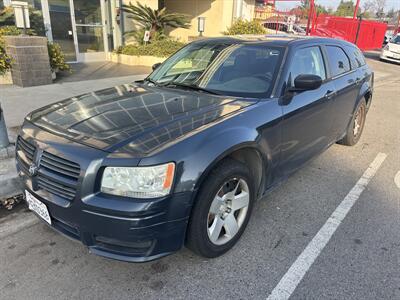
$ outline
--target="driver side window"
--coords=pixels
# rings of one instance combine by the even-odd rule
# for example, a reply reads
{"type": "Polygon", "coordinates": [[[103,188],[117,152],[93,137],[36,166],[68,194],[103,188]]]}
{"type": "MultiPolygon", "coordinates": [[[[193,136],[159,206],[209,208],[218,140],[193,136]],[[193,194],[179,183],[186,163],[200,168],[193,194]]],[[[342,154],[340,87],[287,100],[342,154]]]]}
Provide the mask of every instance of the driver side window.
{"type": "Polygon", "coordinates": [[[326,72],[324,62],[321,51],[319,47],[315,46],[315,47],[304,48],[296,51],[292,60],[289,74],[290,78],[289,82],[290,86],[294,86],[294,81],[297,76],[304,74],[311,75],[315,75],[320,76],[322,80],[326,80],[326,72]]]}

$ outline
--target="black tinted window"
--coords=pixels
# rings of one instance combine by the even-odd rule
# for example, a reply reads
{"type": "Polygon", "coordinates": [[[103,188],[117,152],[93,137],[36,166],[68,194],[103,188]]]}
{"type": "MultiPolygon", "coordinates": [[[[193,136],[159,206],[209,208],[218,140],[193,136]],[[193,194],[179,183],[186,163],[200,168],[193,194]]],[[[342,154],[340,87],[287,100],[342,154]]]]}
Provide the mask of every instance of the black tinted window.
{"type": "Polygon", "coordinates": [[[310,48],[305,48],[297,50],[296,51],[292,60],[290,69],[291,85],[294,86],[294,80],[297,76],[302,75],[316,75],[320,76],[322,80],[326,79],[325,67],[321,51],[319,47],[308,47],[310,48]]]}
{"type": "Polygon", "coordinates": [[[344,50],[339,47],[335,46],[327,46],[328,57],[330,62],[332,77],[339,75],[346,72],[350,71],[350,63],[349,59],[345,53],[344,50]]]}
{"type": "Polygon", "coordinates": [[[349,55],[352,67],[352,69],[354,69],[362,66],[366,64],[364,56],[361,51],[357,48],[353,47],[347,47],[347,52],[349,55]]]}

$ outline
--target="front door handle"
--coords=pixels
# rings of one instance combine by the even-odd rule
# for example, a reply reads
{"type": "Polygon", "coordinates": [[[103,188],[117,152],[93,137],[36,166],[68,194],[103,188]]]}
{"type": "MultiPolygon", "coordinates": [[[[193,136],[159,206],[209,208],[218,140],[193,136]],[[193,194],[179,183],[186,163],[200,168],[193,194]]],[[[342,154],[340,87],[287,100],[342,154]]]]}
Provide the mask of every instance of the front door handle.
{"type": "Polygon", "coordinates": [[[330,99],[335,95],[335,91],[329,90],[328,90],[325,95],[325,98],[330,99]]]}

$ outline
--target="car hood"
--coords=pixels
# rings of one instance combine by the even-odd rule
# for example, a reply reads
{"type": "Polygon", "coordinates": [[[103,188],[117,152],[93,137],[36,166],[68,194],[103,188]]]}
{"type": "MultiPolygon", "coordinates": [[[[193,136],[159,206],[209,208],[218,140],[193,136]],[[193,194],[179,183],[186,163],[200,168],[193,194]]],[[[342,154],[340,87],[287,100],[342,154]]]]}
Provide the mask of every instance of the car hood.
{"type": "Polygon", "coordinates": [[[255,100],[213,95],[199,92],[161,87],[152,87],[140,84],[126,84],[70,98],[35,111],[28,116],[27,120],[39,127],[53,133],[92,147],[109,152],[120,150],[134,152],[138,155],[148,154],[206,125],[239,111],[245,107],[255,103],[255,100]]]}

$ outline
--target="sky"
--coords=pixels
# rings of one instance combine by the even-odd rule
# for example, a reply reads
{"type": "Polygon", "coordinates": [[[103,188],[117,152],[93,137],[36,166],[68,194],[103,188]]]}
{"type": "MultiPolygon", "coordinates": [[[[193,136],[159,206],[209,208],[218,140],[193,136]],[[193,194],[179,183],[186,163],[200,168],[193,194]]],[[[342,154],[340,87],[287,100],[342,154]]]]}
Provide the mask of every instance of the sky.
{"type": "MultiPolygon", "coordinates": [[[[323,5],[329,8],[330,7],[336,9],[338,5],[340,2],[340,0],[315,0],[315,3],[318,4],[323,5]]],[[[292,8],[297,6],[300,2],[300,1],[297,2],[293,1],[295,2],[290,1],[285,3],[285,1],[279,2],[281,1],[277,0],[277,5],[278,9],[282,9],[284,10],[292,8]]],[[[400,0],[386,0],[386,7],[385,11],[387,11],[392,8],[399,9],[400,9],[400,0]]],[[[361,0],[360,5],[361,9],[363,7],[363,3],[367,1],[368,0],[361,0]]],[[[354,4],[357,0],[353,0],[354,4]]]]}

